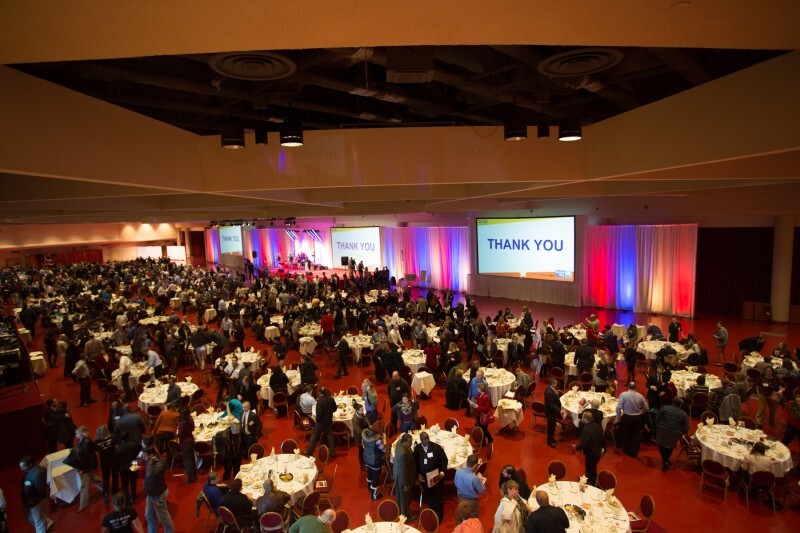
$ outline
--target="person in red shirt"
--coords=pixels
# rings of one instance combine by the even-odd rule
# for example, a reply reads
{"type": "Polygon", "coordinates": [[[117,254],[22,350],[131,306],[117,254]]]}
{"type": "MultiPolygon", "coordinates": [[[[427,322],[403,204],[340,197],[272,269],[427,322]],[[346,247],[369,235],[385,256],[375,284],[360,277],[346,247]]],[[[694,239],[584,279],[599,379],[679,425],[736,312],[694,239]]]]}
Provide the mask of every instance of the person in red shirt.
{"type": "Polygon", "coordinates": [[[322,330],[323,342],[324,347],[326,352],[327,351],[335,346],[333,345],[334,327],[334,318],[332,314],[328,311],[325,315],[323,315],[320,321],[320,325],[322,330]]]}

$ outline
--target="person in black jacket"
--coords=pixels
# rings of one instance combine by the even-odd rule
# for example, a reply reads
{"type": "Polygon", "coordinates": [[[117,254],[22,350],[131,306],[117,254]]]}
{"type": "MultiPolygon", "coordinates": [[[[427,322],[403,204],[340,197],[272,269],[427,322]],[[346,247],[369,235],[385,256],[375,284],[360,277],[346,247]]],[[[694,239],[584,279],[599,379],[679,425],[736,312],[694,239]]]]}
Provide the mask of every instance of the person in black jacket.
{"type": "Polygon", "coordinates": [[[166,499],[168,494],[168,490],[165,479],[166,464],[157,450],[150,446],[145,451],[147,458],[146,472],[143,486],[143,490],[147,496],[146,501],[145,517],[147,522],[149,531],[158,531],[159,522],[165,533],[174,533],[174,526],[167,505],[166,499]]]}
{"type": "Polygon", "coordinates": [[[547,445],[555,449],[556,443],[554,436],[556,421],[561,419],[561,405],[560,398],[556,390],[557,380],[551,378],[545,391],[545,406],[547,445]]]}
{"type": "Polygon", "coordinates": [[[227,508],[234,516],[239,526],[243,528],[252,526],[255,520],[253,512],[253,504],[247,496],[241,493],[242,485],[241,479],[236,478],[230,483],[228,491],[223,498],[222,502],[222,506],[227,508]]]}
{"type": "Polygon", "coordinates": [[[420,441],[416,446],[413,451],[417,466],[417,471],[424,499],[432,510],[436,513],[440,521],[443,519],[444,475],[448,467],[448,458],[442,446],[430,441],[428,433],[423,431],[420,435],[420,441]],[[438,471],[438,475],[432,479],[429,487],[428,473],[438,471]]]}
{"type": "Polygon", "coordinates": [[[565,533],[570,524],[565,511],[561,508],[550,505],[548,493],[541,491],[536,491],[535,498],[540,508],[530,514],[526,523],[525,528],[526,533],[565,533]]]}
{"type": "Polygon", "coordinates": [[[219,461],[224,466],[223,481],[224,481],[236,476],[239,471],[241,465],[242,447],[242,441],[241,428],[238,422],[234,422],[226,431],[218,433],[214,438],[219,461]]]}
{"type": "Polygon", "coordinates": [[[505,482],[511,480],[516,482],[519,486],[519,494],[526,502],[530,496],[531,490],[525,481],[519,474],[514,466],[509,464],[504,466],[501,470],[499,480],[499,486],[501,489],[505,482]]]}
{"type": "Polygon", "coordinates": [[[300,376],[302,385],[313,385],[318,382],[318,378],[316,374],[318,367],[313,362],[310,357],[306,355],[303,357],[299,367],[300,376]]]}
{"type": "Polygon", "coordinates": [[[339,363],[336,374],[334,377],[338,379],[343,375],[347,376],[349,374],[346,363],[347,361],[347,357],[350,353],[351,349],[348,342],[343,336],[338,343],[337,348],[339,363]]]}
{"type": "Polygon", "coordinates": [[[581,419],[584,425],[580,436],[580,440],[579,444],[575,445],[575,449],[583,451],[585,459],[585,470],[588,481],[591,485],[596,485],[597,475],[597,465],[604,451],[603,444],[603,430],[601,425],[595,422],[594,416],[590,411],[586,411],[582,414],[581,419]]]}
{"type": "Polygon", "coordinates": [[[336,402],[331,395],[330,390],[323,386],[320,390],[320,396],[316,405],[316,422],[314,430],[306,450],[306,455],[311,456],[313,453],[317,443],[323,433],[327,434],[327,443],[330,453],[331,458],[335,457],[334,440],[332,430],[333,416],[337,408],[336,402]]]}
{"type": "Polygon", "coordinates": [[[46,533],[55,523],[47,517],[46,508],[49,491],[46,479],[46,471],[41,467],[35,464],[32,456],[23,456],[18,463],[23,474],[21,482],[21,500],[26,520],[35,527],[36,533],[46,533]]]}
{"type": "Polygon", "coordinates": [[[581,339],[580,344],[575,353],[574,358],[574,362],[577,367],[578,376],[585,372],[591,372],[591,371],[595,364],[595,352],[593,347],[589,346],[586,339],[581,339]]]}
{"type": "Polygon", "coordinates": [[[88,505],[90,496],[89,493],[90,485],[94,480],[94,474],[98,464],[95,445],[93,441],[89,438],[88,430],[85,426],[81,426],[76,431],[77,444],[75,447],[75,454],[77,457],[77,464],[72,466],[77,469],[81,477],[81,486],[78,513],[82,512],[88,505]]]}
{"type": "Polygon", "coordinates": [[[115,442],[106,425],[101,425],[96,429],[95,440],[95,445],[98,455],[103,481],[103,495],[105,507],[109,507],[109,489],[112,494],[116,494],[118,489],[118,472],[114,468],[115,442]]]}
{"type": "Polygon", "coordinates": [[[112,466],[119,474],[122,490],[129,504],[131,504],[137,499],[137,490],[136,486],[138,478],[137,472],[131,469],[135,463],[140,450],[140,441],[135,441],[130,439],[127,432],[123,431],[118,433],[115,432],[115,439],[119,439],[119,445],[116,449],[114,454],[112,466]]]}
{"type": "Polygon", "coordinates": [[[57,400],[56,398],[47,399],[45,412],[43,416],[44,430],[44,434],[48,443],[48,453],[56,452],[59,442],[66,448],[72,448],[76,426],[66,408],[66,404],[57,400]]]}
{"type": "Polygon", "coordinates": [[[564,370],[565,361],[565,357],[567,352],[565,347],[557,337],[551,342],[551,354],[550,354],[552,361],[551,367],[558,367],[564,370]]]}

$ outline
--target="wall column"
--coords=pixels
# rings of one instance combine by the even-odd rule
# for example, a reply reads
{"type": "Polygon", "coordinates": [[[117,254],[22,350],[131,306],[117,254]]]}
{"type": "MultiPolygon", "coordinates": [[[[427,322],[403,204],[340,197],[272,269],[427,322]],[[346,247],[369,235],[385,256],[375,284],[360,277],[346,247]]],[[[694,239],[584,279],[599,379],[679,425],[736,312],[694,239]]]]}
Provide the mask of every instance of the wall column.
{"type": "Polygon", "coordinates": [[[771,297],[772,319],[776,322],[788,323],[789,317],[792,270],[793,243],[794,237],[794,215],[777,215],[774,229],[771,297]]]}

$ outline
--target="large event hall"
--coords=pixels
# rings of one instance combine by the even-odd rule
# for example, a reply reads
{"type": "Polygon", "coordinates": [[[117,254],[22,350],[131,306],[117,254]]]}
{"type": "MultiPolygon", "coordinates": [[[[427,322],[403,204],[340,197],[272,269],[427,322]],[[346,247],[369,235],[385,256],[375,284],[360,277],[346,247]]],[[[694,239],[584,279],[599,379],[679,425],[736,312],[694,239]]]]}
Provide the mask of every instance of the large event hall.
{"type": "Polygon", "coordinates": [[[491,532],[798,531],[800,527],[800,205],[800,3],[780,0],[521,1],[285,2],[53,2],[32,0],[0,4],[0,288],[3,302],[0,334],[0,531],[204,532],[379,533],[491,532]]]}

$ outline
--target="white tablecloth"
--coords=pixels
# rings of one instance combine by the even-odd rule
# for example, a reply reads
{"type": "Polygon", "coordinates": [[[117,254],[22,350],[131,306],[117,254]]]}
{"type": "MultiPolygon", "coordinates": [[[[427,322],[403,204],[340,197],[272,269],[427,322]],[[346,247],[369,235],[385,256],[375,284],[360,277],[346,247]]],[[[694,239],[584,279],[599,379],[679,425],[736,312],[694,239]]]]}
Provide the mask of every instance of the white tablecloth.
{"type": "Polygon", "coordinates": [[[372,344],[370,341],[370,336],[364,335],[345,335],[344,338],[350,347],[353,353],[354,362],[358,363],[361,359],[362,350],[365,348],[371,348],[372,344]]]}
{"type": "MultiPolygon", "coordinates": [[[[261,376],[257,382],[257,385],[261,387],[260,393],[261,397],[267,401],[270,408],[273,408],[273,392],[269,385],[272,369],[269,372],[261,376]]],[[[300,387],[301,383],[299,370],[294,370],[288,369],[284,371],[290,382],[287,392],[290,395],[294,394],[300,387]]]]}
{"type": "Polygon", "coordinates": [[[41,376],[45,374],[47,370],[47,364],[44,358],[43,353],[44,352],[37,351],[33,352],[30,352],[30,359],[33,373],[37,375],[41,376]]]}
{"type": "Polygon", "coordinates": [[[658,340],[654,341],[644,341],[639,344],[637,348],[637,352],[644,354],[648,360],[652,360],[656,358],[656,353],[662,349],[666,345],[671,345],[678,354],[681,359],[686,350],[684,346],[678,343],[670,343],[666,341],[662,341],[658,340]]]}
{"type": "Polygon", "coordinates": [[[299,328],[299,334],[303,336],[308,336],[312,337],[321,336],[322,334],[321,325],[314,323],[312,324],[307,324],[299,328]]]}
{"type": "MultiPolygon", "coordinates": [[[[250,351],[242,352],[237,350],[237,351],[224,355],[226,363],[230,363],[234,354],[237,358],[239,363],[243,364],[246,363],[250,364],[251,371],[257,369],[261,363],[261,358],[260,354],[251,348],[250,351]]],[[[220,361],[217,358],[217,363],[220,361]]]]}
{"type": "MultiPolygon", "coordinates": [[[[748,369],[753,368],[758,364],[763,362],[764,358],[759,355],[748,355],[743,359],[742,364],[742,372],[746,373],[748,369]]],[[[772,366],[777,369],[779,367],[783,365],[783,359],[779,358],[772,358],[771,361],[772,366]]],[[[797,363],[793,363],[795,370],[798,368],[797,363]]]]}
{"type": "Polygon", "coordinates": [[[353,533],[422,533],[417,529],[408,525],[400,526],[400,524],[396,522],[373,522],[372,528],[367,528],[366,525],[350,530],[353,533]]]}
{"type": "Polygon", "coordinates": [[[26,344],[30,344],[32,339],[31,334],[29,330],[25,328],[18,328],[18,331],[22,339],[26,344]]]}
{"type": "Polygon", "coordinates": [[[78,471],[62,462],[69,456],[70,449],[64,449],[48,455],[44,457],[39,465],[47,470],[47,481],[50,487],[50,496],[53,498],[58,498],[65,502],[70,503],[78,496],[81,488],[81,477],[78,471]]]}
{"type": "Polygon", "coordinates": [[[217,315],[217,314],[216,310],[212,308],[209,308],[205,310],[203,317],[205,321],[205,322],[209,322],[215,319],[217,315]]]}
{"type": "MultiPolygon", "coordinates": [[[[448,459],[448,469],[458,469],[464,467],[468,456],[473,453],[469,438],[458,434],[442,430],[437,432],[430,428],[425,429],[432,441],[442,446],[448,459]]],[[[415,430],[410,432],[413,441],[412,450],[416,444],[420,442],[419,437],[420,431],[415,430]]],[[[399,439],[395,439],[391,447],[391,458],[393,458],[395,447],[399,439]]]]}
{"type": "Polygon", "coordinates": [[[411,389],[418,395],[422,392],[429,395],[436,385],[434,376],[428,372],[416,372],[412,377],[411,389]]]}
{"type": "MultiPolygon", "coordinates": [[[[139,381],[140,376],[147,372],[146,365],[143,361],[142,363],[132,364],[129,379],[129,385],[131,390],[134,390],[139,381]]],[[[112,372],[112,380],[119,390],[123,390],[122,382],[120,378],[120,372],[118,368],[112,372]]]]}
{"type": "Polygon", "coordinates": [[[402,358],[404,362],[411,370],[412,374],[417,374],[419,367],[425,365],[425,356],[422,350],[409,349],[402,352],[402,358]]]}
{"type": "Polygon", "coordinates": [[[220,418],[225,412],[221,411],[219,412],[212,412],[200,414],[191,414],[194,420],[195,428],[193,434],[195,441],[212,443],[215,436],[219,433],[227,429],[236,418],[229,416],[220,418]]]}
{"type": "Polygon", "coordinates": [[[313,337],[304,336],[299,339],[300,344],[299,351],[301,355],[312,355],[318,345],[313,337]]]}
{"type": "MultiPolygon", "coordinates": [[[[576,514],[569,509],[565,509],[571,525],[566,531],[573,533],[583,532],[602,533],[622,533],[631,531],[630,523],[626,510],[617,498],[615,506],[610,505],[606,498],[605,492],[589,485],[581,493],[579,482],[559,481],[552,483],[546,482],[535,488],[548,493],[551,505],[562,507],[569,504],[582,508],[586,512],[583,520],[577,518],[576,514]]],[[[535,499],[535,491],[532,492],[528,502],[533,510],[540,508],[535,499]]]]}
{"type": "MultiPolygon", "coordinates": [[[[352,419],[355,413],[352,403],[354,400],[361,404],[363,404],[361,396],[344,394],[344,391],[340,391],[342,394],[338,394],[333,397],[337,405],[337,409],[334,413],[333,420],[344,422],[352,436],[354,436],[354,430],[352,422],[352,419]]],[[[311,417],[316,419],[316,404],[312,409],[311,417]]]]}
{"type": "Polygon", "coordinates": [[[586,337],[586,329],[584,328],[579,328],[575,327],[577,328],[569,328],[567,331],[572,334],[575,339],[580,340],[585,339],[586,337]]]}
{"type": "MultiPolygon", "coordinates": [[[[565,370],[567,376],[579,376],[577,366],[574,361],[575,352],[568,352],[565,357],[565,370]]],[[[595,377],[597,373],[597,369],[596,365],[600,362],[602,351],[601,354],[595,353],[595,366],[593,366],[591,372],[593,377],[595,377]]]]}
{"type": "MultiPolygon", "coordinates": [[[[154,405],[159,405],[163,408],[166,402],[168,388],[168,384],[159,384],[154,387],[146,387],[144,392],[139,397],[139,407],[141,411],[146,411],[149,406],[154,405]]],[[[175,382],[181,388],[182,396],[190,396],[199,389],[196,384],[188,382],[175,382]]]]}
{"type": "Polygon", "coordinates": [[[524,418],[522,404],[517,401],[504,398],[500,400],[494,414],[498,421],[501,427],[505,427],[513,422],[516,426],[520,426],[524,418]]]}
{"type": "MultiPolygon", "coordinates": [[[[744,428],[732,428],[726,424],[716,424],[712,426],[701,428],[694,437],[701,447],[701,460],[713,459],[732,471],[738,471],[744,461],[745,456],[750,454],[752,446],[743,441],[754,443],[765,436],[761,430],[751,430],[744,428]],[[737,438],[738,442],[732,440],[737,438]]],[[[766,455],[772,460],[772,472],[778,477],[783,477],[793,466],[789,449],[779,441],[764,440],[768,448],[766,455]]]]}
{"type": "Polygon", "coordinates": [[[290,454],[277,454],[274,456],[268,455],[251,464],[243,464],[236,478],[241,479],[243,483],[242,493],[246,495],[253,501],[264,494],[263,485],[266,478],[270,471],[273,471],[273,478],[276,490],[285,492],[290,495],[291,503],[294,504],[308,494],[313,491],[317,470],[314,459],[300,455],[290,454]],[[279,477],[284,474],[291,474],[292,479],[284,481],[279,477]]]}
{"type": "Polygon", "coordinates": [[[283,316],[281,315],[270,316],[270,323],[280,328],[282,328],[284,323],[283,316]]]}
{"type": "Polygon", "coordinates": [[[170,299],[170,304],[171,308],[176,309],[180,308],[181,306],[181,302],[180,298],[176,297],[170,299]]]}
{"type": "Polygon", "coordinates": [[[605,397],[605,402],[601,403],[599,408],[603,413],[603,418],[602,425],[604,432],[608,423],[616,421],[616,409],[618,400],[606,393],[597,393],[593,391],[579,391],[574,392],[570,391],[561,396],[561,405],[570,415],[575,426],[579,426],[580,421],[581,407],[579,402],[581,398],[587,400],[583,407],[584,409],[590,407],[589,402],[594,399],[600,400],[605,397]]]}
{"type": "MultiPolygon", "coordinates": [[[[481,368],[489,385],[488,392],[492,400],[492,405],[496,406],[505,393],[513,388],[516,378],[514,374],[504,369],[490,368],[481,368]]],[[[468,372],[463,375],[464,380],[470,383],[470,373],[468,372]]]]}
{"type": "MultiPolygon", "coordinates": [[[[682,398],[686,396],[686,390],[693,385],[696,384],[697,378],[702,374],[685,370],[676,370],[671,373],[670,382],[674,384],[676,388],[677,396],[682,398]]],[[[706,374],[706,385],[709,389],[713,389],[721,387],[721,381],[719,377],[713,374],[706,374]]]]}
{"type": "Polygon", "coordinates": [[[267,340],[275,341],[280,339],[281,336],[279,328],[276,326],[267,326],[264,331],[264,335],[267,340]]]}

